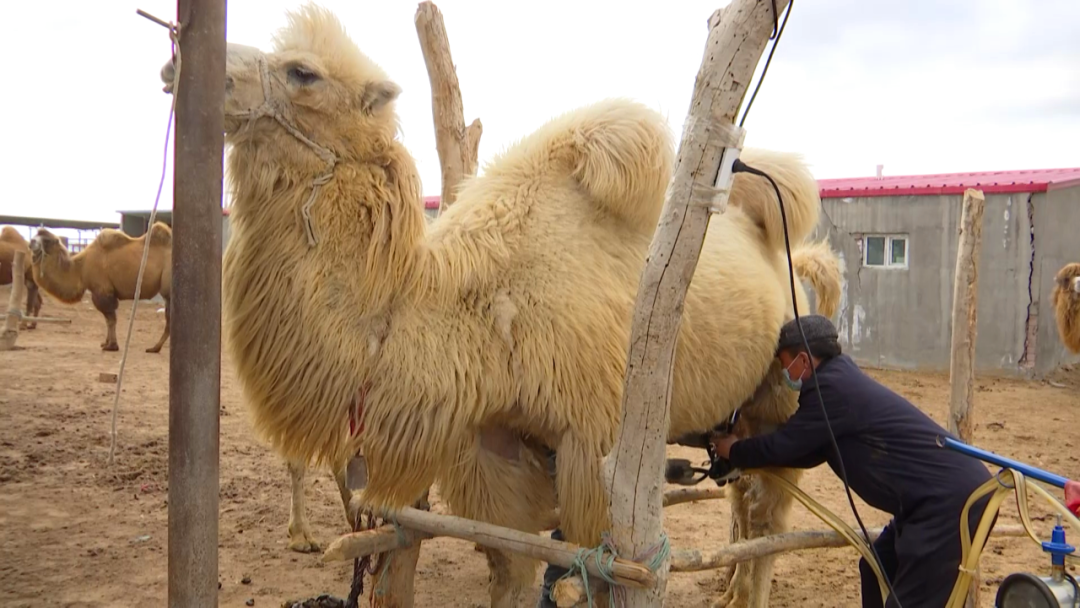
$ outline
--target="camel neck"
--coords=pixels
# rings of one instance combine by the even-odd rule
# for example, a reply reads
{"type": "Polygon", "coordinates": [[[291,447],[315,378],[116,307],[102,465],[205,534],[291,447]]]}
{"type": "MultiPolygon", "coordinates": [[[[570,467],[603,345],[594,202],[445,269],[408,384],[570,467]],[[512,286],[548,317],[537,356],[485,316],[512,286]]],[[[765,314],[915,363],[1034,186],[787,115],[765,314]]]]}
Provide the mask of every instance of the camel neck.
{"type": "Polygon", "coordinates": [[[74,256],[65,251],[58,254],[46,255],[40,263],[34,265],[34,277],[36,282],[50,294],[66,303],[75,303],[81,299],[86,289],[82,277],[82,269],[84,256],[83,252],[74,256]]]}

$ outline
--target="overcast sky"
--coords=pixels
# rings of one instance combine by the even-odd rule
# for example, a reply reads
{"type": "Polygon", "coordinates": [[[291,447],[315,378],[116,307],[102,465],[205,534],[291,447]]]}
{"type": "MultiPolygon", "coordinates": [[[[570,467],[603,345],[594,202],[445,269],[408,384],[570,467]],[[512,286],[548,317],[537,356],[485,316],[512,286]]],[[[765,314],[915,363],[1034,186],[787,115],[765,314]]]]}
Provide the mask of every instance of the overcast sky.
{"type": "MultiPolygon", "coordinates": [[[[798,0],[747,123],[747,145],[802,152],[818,178],[870,176],[881,163],[887,175],[1080,166],[1080,1],[1061,0],[798,0]]],[[[136,8],[175,20],[175,0],[109,1],[7,2],[0,30],[0,49],[8,60],[3,125],[5,175],[0,213],[118,222],[117,209],[150,209],[159,181],[170,98],[162,92],[157,72],[170,55],[166,30],[136,15],[136,8]]],[[[482,119],[481,162],[557,113],[610,96],[630,96],[666,113],[677,135],[681,130],[707,34],[707,18],[724,0],[638,3],[590,0],[548,0],[542,3],[477,0],[440,0],[462,89],[466,122],[482,119]]],[[[425,195],[441,192],[428,79],[414,28],[415,1],[322,0],[343,21],[352,38],[404,88],[397,108],[403,121],[403,140],[418,162],[425,195]]],[[[268,48],[272,32],[284,23],[284,10],[299,6],[299,0],[228,0],[228,40],[268,48]]],[[[171,145],[168,172],[159,210],[172,208],[171,145]]]]}

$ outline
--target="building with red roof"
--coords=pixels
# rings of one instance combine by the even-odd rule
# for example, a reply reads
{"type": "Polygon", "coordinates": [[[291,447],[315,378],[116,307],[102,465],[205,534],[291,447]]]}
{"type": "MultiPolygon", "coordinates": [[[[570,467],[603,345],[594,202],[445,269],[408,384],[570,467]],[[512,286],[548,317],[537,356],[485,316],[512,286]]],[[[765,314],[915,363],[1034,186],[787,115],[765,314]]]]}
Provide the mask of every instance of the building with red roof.
{"type": "Polygon", "coordinates": [[[951,342],[951,308],[963,193],[969,188],[981,190],[985,196],[978,280],[978,333],[976,343],[976,369],[1041,375],[1077,358],[1068,354],[1057,336],[1050,298],[1055,273],[1066,263],[1080,260],[1080,241],[1075,237],[1080,224],[1080,168],[1049,169],[896,176],[884,176],[879,165],[878,176],[819,180],[823,213],[817,234],[828,237],[833,247],[843,255],[845,284],[838,324],[846,350],[861,363],[885,367],[948,371],[951,342]]]}

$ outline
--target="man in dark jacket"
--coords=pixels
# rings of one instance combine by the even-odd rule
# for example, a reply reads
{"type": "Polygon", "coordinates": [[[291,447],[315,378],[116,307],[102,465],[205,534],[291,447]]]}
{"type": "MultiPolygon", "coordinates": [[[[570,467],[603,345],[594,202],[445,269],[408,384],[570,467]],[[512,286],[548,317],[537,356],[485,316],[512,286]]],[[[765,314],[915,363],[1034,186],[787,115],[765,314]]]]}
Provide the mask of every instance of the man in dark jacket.
{"type": "MultiPolygon", "coordinates": [[[[868,504],[894,516],[874,546],[899,602],[892,596],[885,605],[926,608],[944,608],[956,580],[961,559],[960,512],[973,491],[992,476],[985,466],[976,459],[938,446],[936,438],[950,434],[904,398],[864,374],[847,355],[842,354],[835,326],[825,316],[811,315],[800,317],[809,349],[808,353],[795,320],[782,327],[777,352],[788,387],[800,393],[798,411],[777,431],[755,437],[713,436],[712,443],[719,456],[730,460],[731,466],[743,470],[770,467],[812,468],[826,462],[839,477],[841,464],[826,425],[831,425],[851,490],[868,504]],[[821,400],[815,387],[811,366],[815,369],[821,400]]],[[[860,560],[863,607],[883,607],[879,584],[867,561],[860,560]]],[[[987,503],[988,496],[971,508],[970,529],[973,534],[987,503]]]]}

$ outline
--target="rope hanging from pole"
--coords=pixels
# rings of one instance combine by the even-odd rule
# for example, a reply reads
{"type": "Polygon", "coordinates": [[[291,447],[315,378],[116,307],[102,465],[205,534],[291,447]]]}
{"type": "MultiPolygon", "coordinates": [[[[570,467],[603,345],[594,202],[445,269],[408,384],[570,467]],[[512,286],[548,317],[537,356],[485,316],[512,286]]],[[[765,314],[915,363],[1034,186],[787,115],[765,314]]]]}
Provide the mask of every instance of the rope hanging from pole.
{"type": "MultiPolygon", "coordinates": [[[[164,149],[161,175],[156,197],[148,221],[144,239],[143,250],[136,282],[134,298],[118,372],[116,388],[111,416],[110,447],[107,462],[109,466],[113,465],[117,443],[117,425],[118,407],[133,328],[139,301],[142,295],[141,290],[156,214],[166,174],[169,144],[176,106],[176,97],[174,93],[171,100],[164,149]]],[[[174,91],[178,85],[181,67],[181,54],[179,42],[181,26],[170,22],[166,22],[137,9],[137,13],[167,28],[176,65],[172,84],[174,91]]]]}

